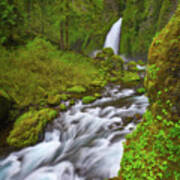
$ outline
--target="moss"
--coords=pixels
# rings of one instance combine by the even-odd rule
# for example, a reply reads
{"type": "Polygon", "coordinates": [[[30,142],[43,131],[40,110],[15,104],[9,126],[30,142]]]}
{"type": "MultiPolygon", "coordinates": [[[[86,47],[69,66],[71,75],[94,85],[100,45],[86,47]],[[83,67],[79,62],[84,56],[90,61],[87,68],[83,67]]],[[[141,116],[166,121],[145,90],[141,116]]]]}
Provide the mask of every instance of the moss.
{"type": "Polygon", "coordinates": [[[127,67],[128,72],[129,71],[133,71],[131,72],[135,71],[139,71],[139,69],[137,67],[137,63],[134,61],[129,61],[126,65],[127,67]]]}
{"type": "Polygon", "coordinates": [[[70,95],[65,94],[61,94],[61,96],[60,94],[61,100],[66,101],[70,98],[70,95]]]}
{"type": "Polygon", "coordinates": [[[179,73],[180,65],[180,43],[179,39],[180,35],[180,5],[175,14],[166,26],[154,39],[150,47],[148,57],[148,65],[145,85],[150,102],[149,108],[144,115],[144,120],[139,124],[134,132],[126,137],[127,141],[124,145],[124,153],[121,164],[120,174],[123,180],[144,179],[152,179],[175,180],[180,178],[179,168],[180,170],[180,148],[179,144],[180,136],[179,132],[180,128],[180,117],[179,110],[180,91],[179,93],[180,85],[179,73]]]}
{"type": "Polygon", "coordinates": [[[66,111],[67,109],[66,105],[62,103],[63,104],[59,104],[61,105],[59,106],[61,111],[66,111]]]}
{"type": "Polygon", "coordinates": [[[15,50],[11,51],[6,50],[6,53],[0,53],[0,62],[1,66],[0,71],[0,88],[7,92],[9,96],[14,100],[18,107],[23,109],[29,106],[38,106],[42,103],[45,107],[47,103],[47,99],[49,94],[55,95],[58,94],[66,94],[66,88],[73,86],[77,86],[90,87],[93,80],[101,81],[105,76],[104,74],[99,71],[98,67],[95,66],[90,58],[73,52],[63,51],[59,50],[49,42],[39,38],[35,38],[33,41],[29,41],[27,45],[20,48],[16,48],[15,50]]]}
{"type": "Polygon", "coordinates": [[[140,81],[140,77],[137,72],[133,72],[125,71],[123,77],[121,77],[122,82],[124,83],[128,83],[133,82],[140,81]]]}
{"type": "Polygon", "coordinates": [[[137,63],[138,64],[142,66],[146,65],[144,64],[146,63],[141,60],[138,60],[137,63]]]}
{"type": "Polygon", "coordinates": [[[48,104],[54,106],[59,105],[61,100],[61,95],[49,95],[48,98],[48,104]]]}
{"type": "Polygon", "coordinates": [[[71,93],[75,93],[79,94],[87,92],[86,91],[86,89],[84,87],[80,86],[75,86],[66,90],[68,91],[66,92],[71,93]]]}
{"type": "Polygon", "coordinates": [[[96,98],[92,96],[86,96],[84,97],[83,97],[82,101],[84,104],[88,104],[91,103],[96,100],[96,98]]]}
{"type": "Polygon", "coordinates": [[[11,132],[7,139],[7,143],[11,146],[15,147],[20,148],[31,145],[35,144],[39,139],[40,135],[42,134],[43,130],[46,126],[47,123],[52,121],[57,115],[57,112],[54,110],[50,109],[46,108],[48,109],[43,109],[39,111],[31,111],[27,112],[22,115],[17,119],[11,132]]]}
{"type": "Polygon", "coordinates": [[[102,50],[102,54],[103,52],[106,57],[110,57],[114,55],[114,52],[112,48],[105,48],[102,50]]]}
{"type": "Polygon", "coordinates": [[[110,82],[117,82],[118,80],[118,78],[116,77],[112,77],[108,80],[110,80],[110,82]]]}
{"type": "Polygon", "coordinates": [[[69,102],[70,105],[74,105],[75,104],[75,100],[73,99],[72,98],[69,102]]]}
{"type": "Polygon", "coordinates": [[[96,94],[95,92],[94,97],[99,98],[101,97],[101,94],[97,93],[96,94]]]}
{"type": "Polygon", "coordinates": [[[177,0],[172,1],[168,0],[148,0],[140,1],[134,0],[130,0],[126,2],[126,8],[124,12],[123,13],[123,18],[121,34],[120,49],[121,54],[123,54],[139,58],[147,58],[148,49],[153,39],[154,35],[162,29],[167,23],[173,13],[175,9],[177,4],[177,0]]]}
{"type": "Polygon", "coordinates": [[[136,93],[143,94],[146,92],[145,88],[139,88],[136,90],[138,92],[136,93]]]}

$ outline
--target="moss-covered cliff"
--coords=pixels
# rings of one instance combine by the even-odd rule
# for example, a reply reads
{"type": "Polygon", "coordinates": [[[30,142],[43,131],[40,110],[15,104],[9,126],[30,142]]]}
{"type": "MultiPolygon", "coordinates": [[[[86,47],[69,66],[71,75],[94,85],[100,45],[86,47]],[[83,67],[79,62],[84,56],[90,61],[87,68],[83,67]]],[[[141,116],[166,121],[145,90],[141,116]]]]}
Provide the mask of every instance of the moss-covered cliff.
{"type": "Polygon", "coordinates": [[[130,0],[126,1],[126,8],[123,14],[122,35],[121,34],[120,52],[123,54],[128,55],[134,57],[141,57],[146,58],[147,56],[148,49],[150,45],[155,34],[161,30],[167,23],[174,11],[177,5],[177,0],[146,0],[142,1],[136,0],[130,0]]]}
{"type": "Polygon", "coordinates": [[[180,180],[180,108],[179,104],[180,100],[180,31],[180,6],[179,6],[174,16],[158,36],[155,37],[149,51],[148,58],[148,63],[147,74],[145,84],[150,102],[150,106],[146,113],[145,113],[143,122],[139,124],[136,130],[128,136],[125,145],[125,152],[121,164],[120,179],[127,180],[167,180],[180,180]]]}

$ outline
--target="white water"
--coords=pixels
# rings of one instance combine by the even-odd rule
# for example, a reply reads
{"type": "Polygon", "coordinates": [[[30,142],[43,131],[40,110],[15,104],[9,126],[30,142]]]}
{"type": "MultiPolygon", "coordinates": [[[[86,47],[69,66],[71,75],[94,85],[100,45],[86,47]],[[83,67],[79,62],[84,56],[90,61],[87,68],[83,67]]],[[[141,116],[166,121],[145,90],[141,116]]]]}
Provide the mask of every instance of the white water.
{"type": "Polygon", "coordinates": [[[107,35],[104,46],[104,48],[109,47],[111,47],[114,51],[115,54],[118,54],[119,48],[120,37],[121,29],[122,22],[122,18],[120,18],[112,27],[107,35]]]}
{"type": "Polygon", "coordinates": [[[102,179],[115,176],[120,166],[120,162],[123,152],[123,148],[122,144],[125,135],[133,130],[136,124],[135,119],[128,123],[126,123],[126,117],[132,117],[136,114],[143,114],[148,104],[146,96],[134,96],[134,90],[130,89],[122,89],[118,86],[114,87],[107,87],[102,98],[89,105],[84,105],[79,101],[70,109],[66,112],[62,113],[60,118],[58,118],[47,128],[43,142],[31,147],[26,148],[18,152],[11,153],[8,157],[0,161],[0,180],[104,180],[102,179]]]}
{"type": "MultiPolygon", "coordinates": [[[[125,135],[131,132],[135,128],[138,119],[134,118],[136,114],[143,114],[148,104],[148,100],[144,95],[140,96],[135,96],[135,91],[132,89],[121,89],[119,85],[113,87],[107,86],[102,98],[89,105],[83,105],[81,101],[79,101],[70,109],[67,112],[61,113],[61,117],[56,119],[53,123],[47,127],[44,139],[41,143],[31,147],[25,148],[20,151],[11,153],[9,156],[0,161],[0,180],[101,180],[115,176],[116,176],[120,167],[120,163],[123,152],[123,141],[125,141],[125,135]],[[132,121],[127,121],[127,118],[132,118],[132,121]]],[[[106,39],[104,47],[112,47],[117,55],[119,46],[120,27],[122,19],[119,19],[113,26],[106,39]]]]}

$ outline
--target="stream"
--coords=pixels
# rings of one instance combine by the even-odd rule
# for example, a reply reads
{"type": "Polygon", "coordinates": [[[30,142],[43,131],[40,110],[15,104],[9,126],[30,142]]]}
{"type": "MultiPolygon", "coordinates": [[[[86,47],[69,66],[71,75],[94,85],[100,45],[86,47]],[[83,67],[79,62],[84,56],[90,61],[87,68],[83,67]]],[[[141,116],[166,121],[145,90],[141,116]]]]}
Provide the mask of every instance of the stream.
{"type": "Polygon", "coordinates": [[[148,100],[144,95],[138,96],[133,89],[123,89],[119,86],[112,85],[106,87],[103,93],[103,98],[97,100],[93,103],[88,105],[83,105],[80,100],[66,112],[62,113],[59,118],[55,119],[53,123],[48,125],[45,134],[44,140],[37,145],[23,149],[17,152],[14,152],[4,159],[0,161],[0,180],[101,180],[115,176],[116,176],[120,166],[120,162],[123,152],[123,143],[125,140],[125,135],[131,132],[135,128],[137,123],[141,120],[141,116],[145,111],[148,104],[148,100]]]}
{"type": "MultiPolygon", "coordinates": [[[[34,146],[25,148],[17,152],[13,152],[7,157],[0,160],[0,180],[102,180],[116,176],[118,171],[120,168],[120,163],[123,153],[123,143],[125,140],[125,135],[133,131],[138,123],[142,120],[142,115],[145,111],[148,105],[148,99],[143,95],[138,95],[134,89],[129,89],[116,85],[108,85],[102,94],[102,98],[89,105],[84,105],[79,99],[68,111],[61,113],[59,118],[55,119],[46,129],[43,141],[34,146]]],[[[104,47],[111,47],[117,55],[118,52],[122,19],[120,18],[112,27],[107,35],[104,47]]]]}

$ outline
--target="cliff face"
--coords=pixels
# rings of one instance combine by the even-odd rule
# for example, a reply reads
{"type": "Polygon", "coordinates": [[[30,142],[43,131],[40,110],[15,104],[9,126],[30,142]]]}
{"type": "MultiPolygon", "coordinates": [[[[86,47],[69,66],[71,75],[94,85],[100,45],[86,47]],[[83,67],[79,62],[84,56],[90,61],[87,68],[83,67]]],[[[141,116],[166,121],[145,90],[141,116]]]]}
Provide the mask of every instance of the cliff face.
{"type": "Polygon", "coordinates": [[[177,0],[146,0],[142,1],[136,0],[130,0],[126,1],[126,8],[123,14],[122,35],[121,34],[120,52],[123,54],[134,57],[139,57],[146,58],[147,56],[148,49],[150,45],[155,34],[161,30],[166,24],[170,18],[176,8],[177,4],[177,0]]]}
{"type": "Polygon", "coordinates": [[[180,108],[179,104],[180,100],[180,5],[175,14],[163,30],[154,39],[149,50],[147,74],[145,82],[145,86],[147,90],[147,94],[150,100],[150,104],[149,108],[145,114],[143,122],[139,124],[135,131],[127,137],[127,141],[125,145],[125,151],[121,165],[121,178],[124,180],[141,180],[145,179],[152,180],[160,179],[167,180],[180,180],[180,108]]]}

